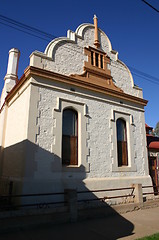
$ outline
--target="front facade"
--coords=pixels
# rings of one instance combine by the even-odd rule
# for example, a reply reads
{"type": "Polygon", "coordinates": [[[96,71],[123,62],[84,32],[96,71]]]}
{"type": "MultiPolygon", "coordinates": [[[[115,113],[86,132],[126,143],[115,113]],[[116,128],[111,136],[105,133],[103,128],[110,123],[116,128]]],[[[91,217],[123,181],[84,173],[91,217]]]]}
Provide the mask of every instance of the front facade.
{"type": "MultiPolygon", "coordinates": [[[[148,186],[152,184],[149,174],[147,156],[144,111],[147,101],[143,99],[142,90],[134,85],[132,76],[125,64],[118,59],[118,53],[112,49],[111,43],[106,35],[97,25],[97,19],[95,15],[93,24],[83,24],[78,27],[76,32],[68,31],[66,38],[58,38],[49,43],[44,53],[38,52],[33,52],[30,57],[30,64],[19,81],[15,80],[15,85],[4,100],[3,93],[1,99],[1,113],[0,117],[1,123],[1,178],[9,177],[13,180],[15,187],[15,193],[26,193],[59,192],[65,189],[90,190],[124,187],[128,187],[137,182],[148,186]]],[[[5,81],[5,86],[10,83],[5,81]]]]}

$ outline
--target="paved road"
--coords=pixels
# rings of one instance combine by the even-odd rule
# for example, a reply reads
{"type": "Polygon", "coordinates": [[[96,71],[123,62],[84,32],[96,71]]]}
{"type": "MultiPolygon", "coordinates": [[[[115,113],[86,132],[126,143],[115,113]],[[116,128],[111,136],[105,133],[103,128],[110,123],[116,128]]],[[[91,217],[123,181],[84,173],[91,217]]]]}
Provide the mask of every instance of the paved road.
{"type": "Polygon", "coordinates": [[[18,231],[6,233],[0,233],[0,240],[9,240],[13,239],[20,240],[52,240],[50,239],[57,240],[63,240],[67,239],[72,240],[83,240],[87,239],[96,240],[112,240],[119,239],[126,240],[135,239],[158,232],[159,232],[159,207],[147,209],[130,212],[120,215],[118,214],[114,216],[97,219],[87,220],[75,223],[62,224],[58,225],[49,225],[44,227],[40,227],[35,229],[19,229],[18,231]]]}

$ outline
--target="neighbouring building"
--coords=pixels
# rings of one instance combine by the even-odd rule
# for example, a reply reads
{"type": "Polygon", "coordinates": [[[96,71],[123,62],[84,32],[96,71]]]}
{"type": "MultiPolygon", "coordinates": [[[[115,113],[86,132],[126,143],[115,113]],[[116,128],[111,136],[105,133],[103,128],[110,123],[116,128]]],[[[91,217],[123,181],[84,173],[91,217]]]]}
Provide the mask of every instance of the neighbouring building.
{"type": "Polygon", "coordinates": [[[68,30],[67,37],[56,38],[49,43],[44,53],[36,51],[31,54],[29,66],[25,70],[22,76],[18,81],[17,72],[19,53],[18,49],[10,49],[8,67],[1,99],[0,122],[0,137],[1,153],[0,169],[1,179],[12,179],[15,193],[23,194],[32,193],[59,192],[68,189],[87,190],[101,190],[110,188],[129,187],[137,183],[148,186],[153,185],[149,174],[146,141],[144,108],[148,102],[143,99],[142,90],[135,85],[130,71],[126,65],[118,59],[118,53],[112,49],[111,43],[107,36],[97,25],[97,17],[94,15],[94,24],[83,24],[78,27],[75,32],[68,30]]]}
{"type": "Polygon", "coordinates": [[[159,137],[155,136],[154,136],[153,132],[153,128],[145,124],[146,128],[147,145],[148,153],[149,171],[153,183],[154,189],[155,194],[158,194],[159,178],[159,137]]]}

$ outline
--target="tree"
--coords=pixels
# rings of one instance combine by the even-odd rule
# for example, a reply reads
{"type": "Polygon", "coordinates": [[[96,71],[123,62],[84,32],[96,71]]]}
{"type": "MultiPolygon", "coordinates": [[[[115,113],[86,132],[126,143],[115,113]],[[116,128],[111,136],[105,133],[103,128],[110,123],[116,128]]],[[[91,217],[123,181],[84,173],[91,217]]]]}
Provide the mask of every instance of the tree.
{"type": "Polygon", "coordinates": [[[155,135],[159,137],[159,123],[158,121],[154,130],[155,135]]]}

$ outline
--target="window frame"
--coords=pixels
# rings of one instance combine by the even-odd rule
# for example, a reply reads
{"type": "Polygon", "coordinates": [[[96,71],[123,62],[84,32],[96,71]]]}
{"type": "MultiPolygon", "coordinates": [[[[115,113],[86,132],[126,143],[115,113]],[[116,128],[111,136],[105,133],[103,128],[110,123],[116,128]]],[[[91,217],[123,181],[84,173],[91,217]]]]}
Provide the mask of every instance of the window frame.
{"type": "Polygon", "coordinates": [[[127,166],[128,166],[128,150],[127,135],[127,131],[126,122],[123,118],[119,118],[116,120],[117,136],[117,151],[118,163],[118,167],[127,166]],[[121,135],[119,140],[119,137],[119,131],[122,136],[121,135]],[[118,124],[119,121],[120,125],[118,124]],[[121,124],[123,125],[122,127],[121,124]],[[120,128],[121,127],[121,130],[120,128]]]}
{"type": "Polygon", "coordinates": [[[78,165],[78,113],[75,109],[71,108],[66,108],[63,110],[62,119],[62,165],[78,165]],[[75,118],[73,117],[74,124],[75,126],[74,133],[70,134],[64,134],[64,123],[65,119],[64,118],[64,113],[67,111],[69,111],[73,113],[75,117],[75,118]],[[69,155],[69,159],[64,158],[64,154],[65,155],[63,151],[64,151],[64,145],[69,145],[69,147],[70,151],[68,155],[69,155]],[[71,151],[71,150],[73,147],[74,157],[73,154],[71,151]],[[65,138],[65,143],[64,141],[65,138]],[[68,160],[68,164],[67,162],[68,160]],[[69,140],[66,140],[67,139],[69,140]]]}
{"type": "Polygon", "coordinates": [[[87,132],[88,117],[87,109],[87,105],[84,103],[70,100],[62,98],[57,97],[57,101],[56,106],[53,110],[53,138],[54,140],[52,144],[52,152],[54,155],[54,162],[56,162],[53,171],[80,172],[90,172],[90,165],[88,162],[89,151],[87,141],[89,138],[89,136],[87,132]],[[75,110],[78,114],[78,165],[62,165],[62,124],[63,110],[67,108],[71,108],[75,110]]]}
{"type": "Polygon", "coordinates": [[[133,117],[131,114],[123,112],[112,110],[111,123],[112,134],[111,137],[112,148],[111,149],[112,167],[112,171],[115,172],[135,172],[137,171],[137,167],[135,163],[134,145],[133,130],[134,128],[133,117]],[[117,145],[117,128],[116,123],[119,118],[123,119],[126,123],[127,135],[127,145],[128,161],[128,165],[126,166],[127,165],[118,166],[118,162],[117,145]]]}

